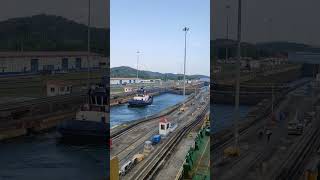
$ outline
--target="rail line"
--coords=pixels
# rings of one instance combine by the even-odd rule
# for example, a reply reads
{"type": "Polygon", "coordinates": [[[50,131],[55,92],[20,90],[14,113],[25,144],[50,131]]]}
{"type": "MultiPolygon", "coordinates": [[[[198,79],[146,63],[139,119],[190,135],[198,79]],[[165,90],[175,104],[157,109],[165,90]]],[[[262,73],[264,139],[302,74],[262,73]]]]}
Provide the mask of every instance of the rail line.
{"type": "MultiPolygon", "coordinates": [[[[310,81],[310,79],[302,79],[287,86],[291,87],[287,89],[275,96],[275,103],[274,101],[275,106],[279,105],[279,104],[285,97],[285,95],[310,81]]],[[[247,131],[247,129],[254,125],[259,121],[264,119],[265,118],[270,115],[271,111],[271,104],[269,103],[267,108],[263,110],[262,114],[261,114],[251,122],[250,122],[243,127],[239,129],[239,133],[240,135],[247,131]]],[[[211,148],[211,151],[228,142],[229,141],[231,141],[233,137],[231,133],[224,138],[223,139],[212,144],[210,150],[211,148]]]]}
{"type": "Polygon", "coordinates": [[[193,121],[189,123],[177,132],[174,136],[167,140],[165,144],[154,153],[156,154],[151,154],[153,158],[151,159],[145,160],[148,161],[144,163],[141,169],[132,176],[131,179],[140,180],[152,179],[162,166],[165,162],[168,157],[182,138],[196,126],[201,121],[202,121],[209,108],[209,104],[208,104],[202,109],[201,114],[200,114],[196,117],[195,121],[193,121]]]}
{"type": "MultiPolygon", "coordinates": [[[[180,103],[168,109],[170,110],[163,114],[158,114],[154,116],[156,117],[141,120],[143,121],[137,124],[133,124],[134,126],[130,127],[132,128],[127,129],[119,134],[113,138],[112,137],[113,142],[118,142],[121,137],[139,129],[140,128],[142,128],[139,125],[144,122],[145,123],[149,123],[151,124],[146,126],[151,126],[153,122],[153,121],[165,116],[170,115],[173,117],[174,117],[180,114],[179,113],[178,111],[175,111],[184,104],[188,106],[191,102],[193,100],[198,97],[194,96],[192,96],[182,103],[180,103]]],[[[156,134],[158,124],[154,125],[150,128],[150,127],[148,128],[152,130],[150,130],[146,131],[138,136],[133,139],[135,140],[131,140],[132,142],[133,143],[129,143],[126,147],[122,148],[121,149],[121,150],[117,152],[113,155],[111,156],[117,156],[130,147],[138,141],[139,141],[140,143],[141,139],[145,139],[145,140],[147,139],[142,137],[145,137],[147,133],[149,135],[151,135],[147,137],[151,137],[152,134],[156,134]]],[[[187,116],[185,115],[187,114],[183,114],[183,117],[187,116]]],[[[133,153],[128,153],[131,154],[133,153]]]]}
{"type": "Polygon", "coordinates": [[[313,151],[315,151],[319,148],[320,144],[320,139],[318,138],[320,135],[320,131],[317,126],[308,131],[304,136],[297,140],[295,144],[290,148],[291,150],[288,154],[285,160],[276,167],[274,172],[270,175],[272,179],[284,179],[293,180],[298,179],[300,178],[303,171],[303,168],[306,162],[306,161],[313,151]]]}
{"type": "MultiPolygon", "coordinates": [[[[267,108],[263,109],[263,113],[259,113],[259,117],[256,117],[254,120],[250,121],[243,126],[239,129],[239,135],[242,136],[248,135],[250,130],[253,128],[254,129],[261,128],[264,124],[263,125],[263,120],[269,116],[271,112],[271,106],[270,101],[267,106],[267,108]]],[[[234,138],[231,133],[230,133],[225,136],[219,141],[217,141],[211,145],[211,152],[220,152],[226,147],[231,144],[234,138]]],[[[285,99],[285,95],[303,85],[309,82],[307,79],[305,80],[301,80],[296,83],[295,83],[288,89],[276,95],[275,102],[274,102],[276,107],[280,104],[283,99],[285,99]]],[[[246,173],[251,168],[259,161],[260,161],[263,155],[261,152],[257,153],[253,159],[246,168],[248,170],[247,171],[241,174],[242,177],[244,173],[246,173]]],[[[243,159],[248,155],[248,153],[244,153],[246,154],[242,155],[229,166],[232,167],[238,162],[239,162],[243,159]]]]}
{"type": "Polygon", "coordinates": [[[20,101],[21,102],[10,103],[0,104],[0,111],[8,111],[17,109],[25,107],[29,107],[34,105],[38,105],[46,103],[55,102],[61,102],[62,100],[65,102],[72,99],[84,97],[86,95],[83,93],[74,93],[76,94],[58,96],[46,97],[36,99],[20,101]]]}
{"type": "MultiPolygon", "coordinates": [[[[110,136],[113,140],[118,138],[123,135],[128,133],[134,127],[142,123],[153,120],[158,119],[165,116],[170,114],[172,113],[183,105],[183,103],[181,103],[179,104],[174,106],[167,112],[163,114],[157,114],[153,116],[151,116],[147,119],[143,118],[144,119],[136,120],[135,122],[124,128],[111,134],[110,136]]],[[[195,95],[191,95],[184,103],[189,103],[192,99],[193,101],[194,96],[195,95]]]]}
{"type": "MultiPolygon", "coordinates": [[[[149,127],[150,130],[145,131],[138,136],[132,140],[130,140],[131,142],[119,151],[114,155],[112,156],[118,156],[121,162],[124,159],[129,159],[126,157],[129,157],[140,151],[139,147],[143,147],[143,143],[151,137],[152,135],[157,134],[158,128],[158,122],[151,127],[149,127]],[[130,150],[131,146],[132,148],[134,144],[138,144],[135,149],[135,151],[132,151],[130,152],[122,158],[119,155],[124,152],[128,149],[130,150]]],[[[178,112],[177,113],[176,110],[172,116],[173,120],[175,116],[179,115],[178,112]]],[[[183,112],[183,116],[178,119],[182,119],[186,117],[188,115],[184,113],[183,112]]],[[[177,123],[178,123],[179,120],[174,121],[177,123]]],[[[136,127],[132,128],[135,129],[136,129],[136,127]]],[[[131,130],[128,131],[131,132],[131,130]]],[[[150,123],[152,123],[151,121],[150,123]]]]}

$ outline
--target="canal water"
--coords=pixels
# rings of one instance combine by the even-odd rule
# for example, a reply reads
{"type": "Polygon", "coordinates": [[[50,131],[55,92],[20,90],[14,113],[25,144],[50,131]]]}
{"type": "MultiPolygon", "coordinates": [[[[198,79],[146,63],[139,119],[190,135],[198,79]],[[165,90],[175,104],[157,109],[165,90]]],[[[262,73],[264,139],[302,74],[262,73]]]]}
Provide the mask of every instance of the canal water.
{"type": "MultiPolygon", "coordinates": [[[[231,127],[233,123],[233,117],[234,107],[233,105],[217,104],[212,105],[212,103],[210,107],[212,113],[211,114],[211,128],[213,133],[215,133],[225,129],[231,127]]],[[[240,113],[240,117],[243,119],[247,114],[250,108],[250,106],[246,106],[242,105],[240,106],[239,107],[240,113]]]]}
{"type": "Polygon", "coordinates": [[[111,127],[127,122],[139,119],[156,114],[169,107],[177,104],[183,101],[184,99],[185,98],[181,95],[173,94],[165,93],[167,94],[162,94],[154,97],[153,102],[153,104],[145,107],[135,108],[130,107],[130,109],[127,104],[119,105],[111,107],[110,116],[110,121],[111,127]]]}
{"type": "Polygon", "coordinates": [[[59,136],[57,132],[53,131],[37,135],[32,135],[14,139],[7,142],[0,143],[0,180],[31,180],[38,179],[55,180],[66,179],[89,180],[97,179],[98,180],[105,180],[108,172],[107,167],[107,161],[109,161],[108,153],[106,147],[102,145],[75,145],[59,143],[57,137],[59,136]]]}

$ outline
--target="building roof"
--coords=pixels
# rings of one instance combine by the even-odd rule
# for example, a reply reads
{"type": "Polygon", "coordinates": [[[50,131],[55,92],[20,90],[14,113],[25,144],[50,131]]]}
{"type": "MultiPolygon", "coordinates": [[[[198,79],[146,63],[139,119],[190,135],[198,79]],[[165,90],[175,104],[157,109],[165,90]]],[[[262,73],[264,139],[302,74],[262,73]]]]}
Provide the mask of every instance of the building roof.
{"type": "MultiPolygon", "coordinates": [[[[24,57],[74,57],[83,56],[87,56],[88,53],[85,51],[23,51],[25,52],[17,51],[7,51],[5,52],[0,52],[0,58],[5,58],[24,57]]],[[[91,56],[102,56],[102,55],[95,53],[91,52],[90,55],[91,56]]]]}
{"type": "Polygon", "coordinates": [[[160,123],[168,123],[170,122],[166,119],[168,118],[163,117],[160,119],[160,123]]]}

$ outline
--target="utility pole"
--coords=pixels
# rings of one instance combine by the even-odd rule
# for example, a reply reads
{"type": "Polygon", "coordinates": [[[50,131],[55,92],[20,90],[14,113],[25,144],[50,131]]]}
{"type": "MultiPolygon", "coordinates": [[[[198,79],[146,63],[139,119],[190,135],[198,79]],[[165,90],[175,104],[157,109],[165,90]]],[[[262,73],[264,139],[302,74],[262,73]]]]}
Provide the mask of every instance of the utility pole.
{"type": "Polygon", "coordinates": [[[87,82],[88,90],[90,87],[90,31],[91,15],[91,0],[88,0],[88,23],[87,27],[88,25],[87,34],[87,64],[88,68],[87,73],[87,78],[88,78],[87,82]]]}
{"type": "MultiPolygon", "coordinates": [[[[226,7],[227,15],[226,19],[227,17],[226,24],[226,38],[228,44],[229,37],[229,11],[230,7],[228,4],[226,7]]],[[[227,63],[228,59],[228,45],[227,43],[226,46],[226,53],[225,57],[226,55],[225,60],[227,63]]]]}
{"type": "Polygon", "coordinates": [[[187,36],[186,38],[187,34],[188,30],[189,32],[189,28],[188,27],[184,27],[183,30],[185,33],[185,40],[184,55],[184,75],[183,80],[184,78],[183,89],[183,95],[185,99],[185,85],[186,87],[185,83],[186,84],[185,80],[186,66],[186,40],[187,36]]]}
{"type": "Polygon", "coordinates": [[[239,137],[238,126],[238,122],[240,118],[239,109],[239,100],[240,82],[240,69],[241,51],[241,12],[242,0],[238,0],[238,22],[237,41],[237,58],[236,77],[236,88],[235,101],[234,120],[234,124],[235,148],[237,148],[238,150],[239,144],[239,137]]]}
{"type": "MultiPolygon", "coordinates": [[[[274,83],[272,80],[271,84],[272,82],[272,108],[271,106],[272,110],[271,118],[273,118],[274,110],[274,83]]],[[[271,66],[271,76],[273,76],[274,72],[274,64],[273,57],[271,57],[271,63],[272,61],[271,66]]],[[[269,27],[270,28],[269,31],[270,36],[272,33],[272,20],[270,17],[269,22],[270,24],[269,27]]],[[[270,37],[269,35],[270,41],[271,39],[271,35],[270,37]]]]}
{"type": "Polygon", "coordinates": [[[136,76],[137,82],[138,84],[139,72],[139,55],[140,51],[135,52],[137,53],[137,69],[136,76]]]}

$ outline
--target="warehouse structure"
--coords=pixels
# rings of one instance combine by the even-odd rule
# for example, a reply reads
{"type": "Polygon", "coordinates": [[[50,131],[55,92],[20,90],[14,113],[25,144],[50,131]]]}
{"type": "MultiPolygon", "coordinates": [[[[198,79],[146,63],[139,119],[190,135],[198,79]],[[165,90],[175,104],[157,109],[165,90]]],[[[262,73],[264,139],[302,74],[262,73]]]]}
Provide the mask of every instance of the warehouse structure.
{"type": "MultiPolygon", "coordinates": [[[[44,51],[35,51],[33,52],[0,52],[0,73],[4,74],[17,73],[36,73],[42,71],[60,71],[79,70],[88,68],[88,60],[87,62],[88,53],[80,51],[44,51]]],[[[93,69],[104,68],[108,67],[109,62],[108,58],[96,53],[90,53],[89,58],[89,67],[93,69]]]]}
{"type": "Polygon", "coordinates": [[[113,85],[119,85],[130,84],[141,83],[150,84],[154,84],[158,83],[157,84],[161,83],[161,79],[143,79],[137,78],[139,79],[135,78],[110,78],[110,84],[113,85]]]}

